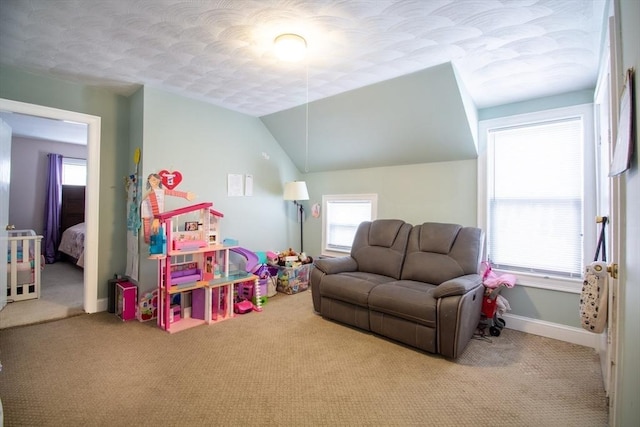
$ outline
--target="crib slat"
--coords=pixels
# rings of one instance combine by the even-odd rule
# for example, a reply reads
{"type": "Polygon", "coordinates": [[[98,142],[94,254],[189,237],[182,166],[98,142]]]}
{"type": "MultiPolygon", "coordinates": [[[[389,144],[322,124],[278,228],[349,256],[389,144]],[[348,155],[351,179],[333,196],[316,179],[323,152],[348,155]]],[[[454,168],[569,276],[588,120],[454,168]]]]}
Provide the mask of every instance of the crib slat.
{"type": "Polygon", "coordinates": [[[41,240],[43,236],[36,235],[34,230],[12,230],[8,232],[8,241],[10,254],[9,258],[7,287],[9,291],[7,298],[8,300],[19,301],[29,299],[40,298],[41,290],[41,270],[42,266],[41,259],[41,240]],[[25,283],[18,283],[18,272],[29,271],[29,280],[25,283]],[[21,256],[18,255],[20,251],[21,256]]]}
{"type": "Polygon", "coordinates": [[[9,281],[10,291],[10,296],[14,296],[17,295],[17,255],[18,241],[9,238],[10,248],[10,263],[9,267],[10,271],[9,281]]]}

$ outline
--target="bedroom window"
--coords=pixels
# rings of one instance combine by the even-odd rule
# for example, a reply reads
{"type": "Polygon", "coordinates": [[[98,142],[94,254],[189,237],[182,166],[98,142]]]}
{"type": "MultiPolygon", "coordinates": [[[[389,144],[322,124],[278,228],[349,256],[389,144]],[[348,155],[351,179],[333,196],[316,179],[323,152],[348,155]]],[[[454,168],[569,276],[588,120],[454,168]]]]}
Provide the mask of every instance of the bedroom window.
{"type": "Polygon", "coordinates": [[[350,253],[353,240],[357,228],[361,222],[375,220],[377,215],[377,194],[357,194],[353,195],[323,195],[323,210],[322,255],[329,256],[343,256],[350,253]]]}
{"type": "MultiPolygon", "coordinates": [[[[552,280],[548,287],[553,287],[553,280],[574,282],[581,277],[585,258],[585,218],[593,218],[585,214],[590,208],[585,208],[585,194],[589,191],[593,173],[584,165],[592,163],[588,141],[592,141],[592,128],[590,108],[583,106],[494,120],[481,124],[481,137],[485,138],[486,149],[481,157],[480,168],[483,175],[480,181],[485,183],[480,223],[486,231],[487,245],[487,257],[497,269],[518,274],[519,282],[552,280]]],[[[575,283],[568,288],[573,290],[579,284],[575,283]]]]}
{"type": "Polygon", "coordinates": [[[86,159],[63,157],[62,174],[62,185],[75,185],[86,186],[87,164],[86,159]]]}

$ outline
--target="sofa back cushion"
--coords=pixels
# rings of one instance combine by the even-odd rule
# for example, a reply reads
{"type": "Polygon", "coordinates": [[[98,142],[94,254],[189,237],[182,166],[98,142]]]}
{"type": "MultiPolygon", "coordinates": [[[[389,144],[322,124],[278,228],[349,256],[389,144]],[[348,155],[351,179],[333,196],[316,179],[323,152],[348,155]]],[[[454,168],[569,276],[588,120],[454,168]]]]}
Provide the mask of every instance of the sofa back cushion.
{"type": "Polygon", "coordinates": [[[391,219],[380,219],[380,220],[362,222],[357,229],[351,251],[351,257],[355,259],[358,265],[358,271],[383,275],[398,279],[401,273],[411,225],[401,220],[391,219]]]}
{"type": "Polygon", "coordinates": [[[402,280],[413,280],[438,285],[443,282],[461,276],[478,273],[484,245],[484,234],[481,229],[473,227],[465,227],[456,224],[434,223],[424,223],[413,227],[410,233],[405,260],[401,276],[402,280]]]}

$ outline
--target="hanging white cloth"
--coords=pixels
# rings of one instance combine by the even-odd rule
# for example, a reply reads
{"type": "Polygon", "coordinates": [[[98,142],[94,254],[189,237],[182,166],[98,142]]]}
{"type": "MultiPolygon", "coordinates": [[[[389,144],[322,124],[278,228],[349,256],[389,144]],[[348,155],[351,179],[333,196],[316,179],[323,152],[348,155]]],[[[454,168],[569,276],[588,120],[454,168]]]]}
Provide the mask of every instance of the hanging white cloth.
{"type": "Polygon", "coordinates": [[[140,212],[140,202],[141,186],[140,181],[137,175],[130,175],[127,180],[127,259],[125,273],[126,276],[136,281],[138,280],[139,252],[139,242],[138,231],[141,225],[140,212]]]}

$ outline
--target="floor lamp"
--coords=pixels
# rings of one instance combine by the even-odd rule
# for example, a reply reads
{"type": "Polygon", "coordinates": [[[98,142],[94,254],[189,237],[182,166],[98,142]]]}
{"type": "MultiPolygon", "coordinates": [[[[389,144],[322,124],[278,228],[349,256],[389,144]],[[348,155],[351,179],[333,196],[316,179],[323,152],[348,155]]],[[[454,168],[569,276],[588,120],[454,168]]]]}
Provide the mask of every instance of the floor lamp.
{"type": "Polygon", "coordinates": [[[285,184],[284,193],[284,200],[293,201],[295,205],[299,208],[300,234],[300,238],[301,242],[300,247],[300,253],[304,253],[303,244],[303,226],[304,210],[303,206],[299,201],[305,200],[309,200],[309,195],[307,189],[306,182],[302,181],[293,181],[285,184]]]}

